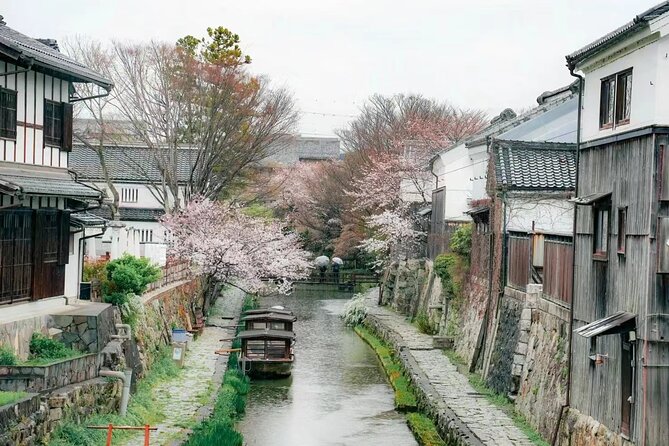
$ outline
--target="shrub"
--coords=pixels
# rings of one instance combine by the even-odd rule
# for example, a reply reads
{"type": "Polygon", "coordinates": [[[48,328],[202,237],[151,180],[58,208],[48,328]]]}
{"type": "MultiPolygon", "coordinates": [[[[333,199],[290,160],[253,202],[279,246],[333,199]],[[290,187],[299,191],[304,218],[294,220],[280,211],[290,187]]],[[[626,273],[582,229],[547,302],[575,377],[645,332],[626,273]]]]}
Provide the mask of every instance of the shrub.
{"type": "Polygon", "coordinates": [[[4,365],[6,366],[11,365],[15,365],[18,363],[18,359],[11,348],[5,346],[0,344],[0,365],[4,365]]]}
{"type": "Polygon", "coordinates": [[[105,260],[97,260],[93,261],[85,261],[83,267],[83,282],[89,282],[93,279],[98,279],[101,283],[106,282],[107,278],[106,266],[108,262],[105,260]]]}
{"type": "Polygon", "coordinates": [[[472,239],[472,232],[473,224],[467,224],[459,227],[452,235],[450,243],[450,250],[463,258],[469,260],[471,251],[472,239]]]}
{"type": "Polygon", "coordinates": [[[367,314],[367,308],[364,302],[365,298],[365,294],[356,294],[345,304],[342,316],[346,325],[351,326],[362,324],[367,314]]]}
{"type": "Polygon", "coordinates": [[[417,327],[423,334],[433,335],[437,334],[437,330],[430,321],[428,316],[424,313],[420,313],[420,314],[416,316],[415,321],[417,327]]]}
{"type": "Polygon", "coordinates": [[[121,299],[124,304],[127,300],[127,294],[132,293],[138,295],[143,294],[146,290],[147,285],[157,280],[160,276],[160,269],[150,264],[149,260],[145,258],[138,258],[128,254],[124,254],[121,258],[108,262],[106,266],[107,276],[108,282],[103,293],[110,296],[115,293],[122,293],[125,297],[115,296],[114,299],[121,299]]]}
{"type": "Polygon", "coordinates": [[[36,359],[52,360],[65,358],[73,356],[78,353],[73,350],[66,347],[62,342],[48,338],[40,333],[35,332],[32,335],[29,347],[31,356],[31,358],[36,359]]]}

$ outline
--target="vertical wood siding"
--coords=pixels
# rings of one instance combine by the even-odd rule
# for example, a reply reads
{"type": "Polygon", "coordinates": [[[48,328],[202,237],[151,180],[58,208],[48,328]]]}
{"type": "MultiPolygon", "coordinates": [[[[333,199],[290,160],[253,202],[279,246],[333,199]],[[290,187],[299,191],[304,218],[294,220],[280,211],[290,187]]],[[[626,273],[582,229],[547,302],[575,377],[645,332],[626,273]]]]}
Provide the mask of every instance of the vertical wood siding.
{"type": "Polygon", "coordinates": [[[512,233],[507,237],[508,243],[507,284],[518,289],[525,289],[530,280],[531,240],[529,234],[522,235],[518,233],[512,233]]]}
{"type": "Polygon", "coordinates": [[[572,297],[573,269],[573,245],[570,237],[554,237],[546,236],[544,243],[543,291],[546,295],[564,302],[571,305],[572,297]]]}
{"type": "MultiPolygon", "coordinates": [[[[580,153],[579,196],[610,192],[612,209],[609,236],[609,250],[605,261],[593,260],[593,206],[577,206],[577,228],[574,241],[575,247],[573,313],[575,329],[604,316],[621,310],[638,314],[637,324],[645,318],[645,304],[651,297],[650,279],[653,266],[651,258],[652,211],[655,203],[654,174],[656,169],[654,136],[650,135],[613,144],[585,149],[580,153]],[[627,224],[626,253],[622,255],[616,252],[617,223],[616,210],[620,207],[627,207],[627,224]]],[[[608,335],[596,337],[592,351],[590,340],[574,335],[572,342],[572,363],[571,397],[573,407],[593,417],[615,432],[621,432],[621,352],[622,346],[621,335],[608,335]],[[605,364],[597,366],[587,357],[592,353],[609,354],[605,364]]],[[[638,397],[632,413],[632,437],[638,439],[641,431],[642,413],[638,397]]],[[[636,372],[635,393],[641,396],[641,356],[638,350],[635,356],[636,372]]]]}

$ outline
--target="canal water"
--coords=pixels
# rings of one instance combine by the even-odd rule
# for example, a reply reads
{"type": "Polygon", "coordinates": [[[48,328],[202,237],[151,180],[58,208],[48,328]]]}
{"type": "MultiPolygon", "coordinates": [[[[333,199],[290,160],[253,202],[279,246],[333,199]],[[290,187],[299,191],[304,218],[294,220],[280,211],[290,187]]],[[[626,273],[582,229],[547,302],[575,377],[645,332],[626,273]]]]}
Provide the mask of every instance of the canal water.
{"type": "Polygon", "coordinates": [[[405,417],[394,410],[392,390],[373,350],[350,329],[346,328],[339,316],[349,295],[338,296],[331,293],[297,291],[290,296],[275,296],[263,299],[260,306],[283,305],[294,311],[298,319],[295,325],[296,336],[295,353],[296,358],[291,378],[279,380],[253,380],[247,403],[246,413],[239,426],[247,446],[342,446],[346,445],[385,446],[413,446],[417,444],[406,424],[405,417]]]}

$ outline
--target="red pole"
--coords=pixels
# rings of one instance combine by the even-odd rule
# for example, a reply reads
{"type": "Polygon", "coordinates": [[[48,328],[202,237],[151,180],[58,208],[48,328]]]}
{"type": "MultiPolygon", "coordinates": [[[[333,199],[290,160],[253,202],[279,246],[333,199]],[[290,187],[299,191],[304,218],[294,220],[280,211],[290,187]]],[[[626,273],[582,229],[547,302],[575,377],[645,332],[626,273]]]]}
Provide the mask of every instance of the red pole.
{"type": "Polygon", "coordinates": [[[145,432],[144,439],[144,446],[149,446],[150,434],[150,427],[147,423],[144,427],[144,434],[145,432]]]}
{"type": "Polygon", "coordinates": [[[106,446],[111,446],[112,442],[112,439],[113,425],[111,424],[108,425],[108,430],[107,437],[106,446]]]}

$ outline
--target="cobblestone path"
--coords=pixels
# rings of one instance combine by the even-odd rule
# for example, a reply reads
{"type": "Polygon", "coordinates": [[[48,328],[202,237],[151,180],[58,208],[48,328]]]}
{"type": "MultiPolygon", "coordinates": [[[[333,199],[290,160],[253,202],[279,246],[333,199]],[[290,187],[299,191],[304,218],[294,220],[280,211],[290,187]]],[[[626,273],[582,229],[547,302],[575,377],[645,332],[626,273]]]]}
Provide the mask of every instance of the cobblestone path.
{"type": "MultiPolygon", "coordinates": [[[[179,444],[178,438],[185,438],[185,428],[209,414],[207,406],[211,405],[217,395],[217,388],[220,383],[220,376],[218,380],[214,379],[215,374],[221,375],[225,371],[220,369],[227,364],[227,356],[218,356],[213,352],[219,348],[230,348],[231,342],[227,341],[221,342],[220,339],[233,337],[234,330],[207,326],[197,340],[190,343],[186,356],[183,370],[176,378],[159,384],[153,390],[157,404],[161,406],[166,416],[165,420],[156,426],[159,429],[151,434],[151,445],[166,445],[174,443],[179,444]]],[[[238,290],[230,290],[217,300],[208,323],[220,326],[236,324],[243,303],[244,293],[238,290]],[[222,316],[235,317],[235,321],[220,319],[222,316]]],[[[127,442],[127,446],[144,445],[142,436],[134,437],[127,442]]]]}
{"type": "Polygon", "coordinates": [[[535,445],[514,423],[510,417],[487,400],[470,385],[467,377],[461,374],[445,355],[438,349],[432,348],[432,337],[421,333],[401,315],[387,308],[377,306],[378,288],[368,294],[367,304],[369,311],[381,325],[392,332],[395,338],[401,339],[401,343],[414,359],[420,370],[430,382],[438,395],[429,395],[440,409],[449,409],[479,440],[478,444],[501,446],[520,445],[535,445]]]}

